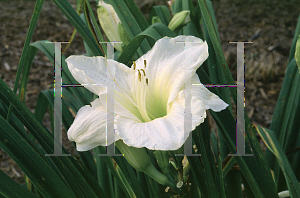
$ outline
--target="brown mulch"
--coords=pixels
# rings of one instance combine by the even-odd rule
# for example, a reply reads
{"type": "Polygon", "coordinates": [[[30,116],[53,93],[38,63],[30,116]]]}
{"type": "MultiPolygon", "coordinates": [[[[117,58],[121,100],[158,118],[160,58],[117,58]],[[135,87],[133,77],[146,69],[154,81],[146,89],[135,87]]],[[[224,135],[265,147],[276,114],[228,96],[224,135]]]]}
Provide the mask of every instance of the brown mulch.
{"type": "MultiPolygon", "coordinates": [[[[244,0],[240,1],[226,0],[213,1],[222,46],[227,62],[234,76],[236,73],[236,45],[227,43],[230,41],[253,41],[253,44],[246,44],[245,49],[245,61],[246,79],[245,86],[246,110],[252,122],[266,127],[270,126],[273,113],[286,69],[289,51],[300,11],[297,1],[281,1],[277,0],[273,1],[268,0],[264,1],[244,0]]],[[[18,64],[27,32],[35,1],[5,1],[0,3],[0,41],[1,45],[0,50],[0,76],[12,89],[18,64]]],[[[31,42],[41,40],[64,41],[68,41],[74,29],[65,17],[52,1],[45,1],[37,26],[31,42]]],[[[26,105],[33,112],[39,92],[49,88],[53,85],[53,68],[47,57],[39,51],[34,60],[30,73],[26,97],[26,105]]],[[[0,169],[20,183],[24,183],[24,176],[22,172],[14,162],[4,151],[0,149],[0,169]]],[[[76,34],[74,41],[65,54],[67,56],[74,54],[84,54],[84,48],[83,43],[78,34],[76,34]]],[[[63,133],[65,145],[73,153],[75,153],[74,149],[63,133]]],[[[149,9],[146,1],[139,1],[137,5],[142,6],[142,10],[149,9]]],[[[46,117],[44,124],[49,127],[48,117],[46,117]]],[[[75,1],[72,1],[72,6],[76,7],[75,1]]],[[[156,1],[147,1],[152,2],[156,3],[156,1]]]]}

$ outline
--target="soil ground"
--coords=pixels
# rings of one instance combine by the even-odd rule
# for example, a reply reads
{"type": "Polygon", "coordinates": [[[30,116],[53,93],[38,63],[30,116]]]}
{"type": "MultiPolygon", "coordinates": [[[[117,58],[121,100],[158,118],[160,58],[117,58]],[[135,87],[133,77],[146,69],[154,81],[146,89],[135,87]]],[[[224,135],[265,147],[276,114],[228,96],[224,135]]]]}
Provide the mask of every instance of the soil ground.
{"type": "MultiPolygon", "coordinates": [[[[278,96],[285,73],[290,48],[296,27],[298,17],[300,12],[299,1],[283,1],[277,0],[273,1],[267,0],[263,1],[255,0],[242,1],[224,0],[212,0],[215,11],[222,47],[228,64],[231,70],[233,75],[236,75],[236,45],[227,43],[230,41],[253,41],[253,44],[246,44],[245,49],[245,92],[246,110],[252,123],[258,124],[269,128],[278,96]]],[[[17,66],[19,61],[35,3],[34,1],[1,1],[0,6],[0,76],[12,89],[16,74],[17,66]]],[[[42,40],[61,41],[68,41],[74,29],[67,19],[56,6],[52,1],[45,1],[44,5],[31,42],[42,40]]],[[[34,60],[30,73],[26,97],[26,105],[33,113],[39,92],[53,86],[53,68],[47,57],[39,51],[34,60]]],[[[16,181],[20,183],[24,183],[24,176],[22,172],[14,162],[4,151],[0,149],[0,169],[16,181]]],[[[65,54],[66,57],[72,54],[85,54],[83,42],[77,33],[75,39],[65,54]]],[[[149,11],[150,4],[155,4],[159,1],[150,0],[146,1],[138,1],[137,4],[146,16],[149,11]]],[[[67,141],[66,134],[63,134],[64,138],[64,144],[72,153],[76,153],[71,143],[67,141]]],[[[50,126],[46,116],[44,124],[50,126]]],[[[71,4],[75,9],[76,3],[72,0],[71,4]]]]}

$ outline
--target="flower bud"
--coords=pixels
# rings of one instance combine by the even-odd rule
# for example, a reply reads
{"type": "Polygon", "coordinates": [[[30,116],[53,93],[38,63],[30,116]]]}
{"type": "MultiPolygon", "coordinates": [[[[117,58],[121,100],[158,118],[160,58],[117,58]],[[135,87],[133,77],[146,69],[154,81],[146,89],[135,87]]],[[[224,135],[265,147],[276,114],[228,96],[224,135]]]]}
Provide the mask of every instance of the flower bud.
{"type": "MultiPolygon", "coordinates": [[[[110,41],[118,41],[120,42],[121,40],[118,33],[118,24],[121,23],[120,19],[111,5],[106,3],[102,0],[100,0],[98,5],[97,12],[100,24],[103,30],[107,37],[110,41]]],[[[119,43],[114,45],[117,50],[121,52],[122,52],[122,45],[119,43]]]]}
{"type": "Polygon", "coordinates": [[[162,23],[161,19],[157,16],[153,16],[155,17],[152,17],[152,24],[158,23],[162,23]]]}
{"type": "Polygon", "coordinates": [[[182,11],[178,13],[176,13],[170,22],[168,26],[168,28],[172,30],[172,31],[176,31],[178,30],[189,22],[191,21],[190,16],[190,11],[185,10],[183,11],[182,11]]]}
{"type": "Polygon", "coordinates": [[[121,24],[123,23],[119,23],[118,26],[118,34],[121,40],[126,47],[129,43],[130,43],[131,39],[128,34],[123,25],[121,24]]]}
{"type": "Polygon", "coordinates": [[[147,153],[145,149],[146,148],[139,148],[128,146],[122,141],[124,140],[119,140],[115,142],[115,144],[120,151],[124,156],[127,161],[131,166],[137,170],[145,173],[148,175],[160,184],[170,186],[171,188],[175,188],[175,185],[171,182],[170,182],[166,176],[161,173],[153,166],[147,153]]]}

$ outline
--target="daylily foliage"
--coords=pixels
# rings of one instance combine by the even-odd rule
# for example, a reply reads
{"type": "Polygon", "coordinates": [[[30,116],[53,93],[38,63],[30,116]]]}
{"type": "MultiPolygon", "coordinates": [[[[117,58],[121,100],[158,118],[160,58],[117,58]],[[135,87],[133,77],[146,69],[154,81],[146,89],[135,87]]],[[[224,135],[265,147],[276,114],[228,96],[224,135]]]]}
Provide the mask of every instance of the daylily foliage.
{"type": "Polygon", "coordinates": [[[191,36],[179,36],[175,38],[170,38],[166,37],[158,40],[152,49],[136,61],[130,68],[123,64],[110,59],[107,60],[103,57],[70,56],[66,61],[70,71],[76,80],[99,97],[89,105],[83,107],[79,110],[75,119],[68,131],[68,135],[69,139],[77,143],[77,150],[82,151],[88,150],[100,145],[104,146],[109,145],[115,141],[122,139],[127,145],[135,147],[145,147],[149,149],[162,150],[177,150],[182,146],[187,137],[184,133],[185,99],[185,75],[193,76],[191,80],[192,84],[198,84],[192,86],[191,95],[192,130],[206,119],[206,110],[220,111],[229,106],[217,96],[209,91],[201,83],[198,76],[195,72],[208,57],[208,48],[207,43],[198,38],[191,36]],[[107,100],[114,100],[114,108],[115,120],[106,120],[107,110],[106,106],[107,100]],[[115,130],[115,134],[109,134],[106,140],[106,123],[114,121],[115,130]],[[107,83],[114,82],[114,98],[107,98],[107,83]],[[183,42],[189,42],[193,44],[184,46],[183,42]]]}

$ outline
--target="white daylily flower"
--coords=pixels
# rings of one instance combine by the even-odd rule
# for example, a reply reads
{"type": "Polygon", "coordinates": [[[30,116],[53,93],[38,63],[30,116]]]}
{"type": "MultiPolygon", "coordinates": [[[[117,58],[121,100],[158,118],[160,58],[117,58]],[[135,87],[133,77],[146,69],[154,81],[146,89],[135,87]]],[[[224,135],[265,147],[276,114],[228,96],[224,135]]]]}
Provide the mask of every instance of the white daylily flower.
{"type": "MultiPolygon", "coordinates": [[[[115,117],[114,123],[115,128],[115,141],[122,139],[127,145],[137,147],[147,147],[148,149],[163,150],[176,150],[181,147],[187,138],[184,134],[184,111],[185,107],[184,90],[184,79],[185,73],[190,72],[191,80],[192,84],[201,84],[198,76],[195,72],[208,57],[208,48],[207,43],[198,38],[191,36],[179,36],[175,38],[166,37],[157,41],[153,48],[147,53],[138,59],[134,65],[129,68],[125,65],[110,59],[106,60],[102,57],[69,56],[66,60],[70,71],[76,80],[82,84],[97,84],[100,86],[87,86],[86,88],[100,96],[89,105],[83,107],[79,110],[75,119],[68,131],[68,138],[77,143],[77,150],[82,151],[88,150],[100,145],[105,146],[110,145],[114,141],[112,137],[108,137],[106,143],[106,101],[113,98],[107,98],[106,86],[110,81],[106,78],[112,78],[111,71],[115,71],[114,109],[115,117]],[[186,46],[184,50],[182,44],[175,43],[175,41],[191,42],[194,44],[186,46]],[[191,64],[186,63],[187,58],[188,59],[191,64]]],[[[229,106],[216,95],[212,93],[202,85],[192,86],[191,94],[192,96],[191,104],[192,122],[192,129],[202,123],[206,117],[206,110],[220,111],[229,106]]]]}

